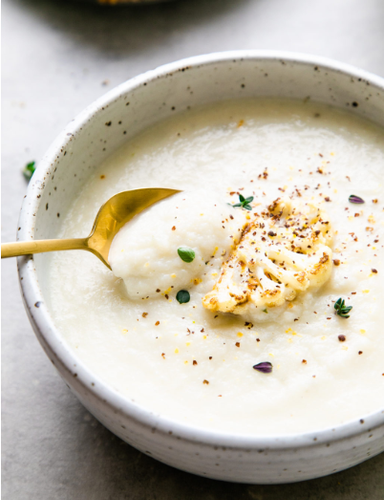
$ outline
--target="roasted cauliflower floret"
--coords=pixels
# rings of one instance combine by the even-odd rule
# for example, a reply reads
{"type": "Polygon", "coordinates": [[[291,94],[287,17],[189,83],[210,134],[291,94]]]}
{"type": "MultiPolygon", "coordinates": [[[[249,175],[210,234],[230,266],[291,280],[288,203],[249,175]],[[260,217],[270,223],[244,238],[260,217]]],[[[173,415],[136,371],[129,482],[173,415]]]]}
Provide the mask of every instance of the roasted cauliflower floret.
{"type": "Polygon", "coordinates": [[[278,198],[264,211],[254,214],[255,219],[244,227],[241,238],[227,261],[223,264],[219,278],[212,291],[203,297],[203,306],[214,312],[218,311],[239,314],[249,313],[256,308],[262,308],[279,306],[294,299],[298,292],[302,292],[311,287],[318,287],[325,283],[330,276],[332,265],[332,251],[329,246],[333,238],[330,222],[325,212],[312,204],[294,203],[289,199],[278,198]]]}

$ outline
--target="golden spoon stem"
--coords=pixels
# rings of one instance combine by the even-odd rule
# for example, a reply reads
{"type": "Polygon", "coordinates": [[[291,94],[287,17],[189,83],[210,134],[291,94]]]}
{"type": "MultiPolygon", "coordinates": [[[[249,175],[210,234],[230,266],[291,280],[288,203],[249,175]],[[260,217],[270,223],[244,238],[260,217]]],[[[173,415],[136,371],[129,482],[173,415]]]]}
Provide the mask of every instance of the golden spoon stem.
{"type": "Polygon", "coordinates": [[[91,252],[95,255],[112,271],[108,259],[110,247],[114,238],[120,229],[130,220],[136,215],[158,202],[179,192],[179,190],[164,188],[140,188],[121,192],[113,196],[102,205],[96,216],[91,233],[87,238],[83,238],[40,240],[35,240],[27,242],[6,243],[1,245],[1,257],[6,258],[45,252],[71,250],[86,250],[91,252]]]}
{"type": "Polygon", "coordinates": [[[27,242],[23,242],[5,243],[1,245],[1,258],[17,257],[17,256],[54,251],[73,250],[79,249],[90,250],[88,246],[88,238],[73,238],[69,239],[60,239],[38,240],[27,242]]]}

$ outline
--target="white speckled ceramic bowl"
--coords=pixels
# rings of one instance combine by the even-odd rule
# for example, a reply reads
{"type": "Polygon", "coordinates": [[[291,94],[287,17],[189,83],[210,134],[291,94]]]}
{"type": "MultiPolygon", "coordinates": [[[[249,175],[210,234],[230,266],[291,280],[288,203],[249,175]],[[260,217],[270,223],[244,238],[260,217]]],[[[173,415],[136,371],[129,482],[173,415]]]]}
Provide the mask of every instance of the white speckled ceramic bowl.
{"type": "MultiPolygon", "coordinates": [[[[148,126],[186,108],[219,100],[255,96],[273,96],[315,100],[345,108],[384,126],[384,80],[344,64],[310,56],[282,53],[243,51],[198,56],[167,65],[134,78],[111,91],[90,106],[70,123],[49,149],[31,180],[20,216],[19,239],[26,240],[52,237],[63,214],[86,180],[100,163],[127,140],[148,126]]],[[[207,477],[239,482],[260,483],[278,483],[291,482],[318,477],[348,468],[384,450],[384,410],[368,415],[335,428],[293,436],[277,435],[273,437],[238,436],[195,428],[155,415],[116,393],[87,368],[67,345],[52,320],[49,311],[49,299],[46,295],[46,255],[18,259],[19,275],[26,308],[37,337],[57,370],[86,408],[111,431],[146,454],[178,468],[207,477]]]]}

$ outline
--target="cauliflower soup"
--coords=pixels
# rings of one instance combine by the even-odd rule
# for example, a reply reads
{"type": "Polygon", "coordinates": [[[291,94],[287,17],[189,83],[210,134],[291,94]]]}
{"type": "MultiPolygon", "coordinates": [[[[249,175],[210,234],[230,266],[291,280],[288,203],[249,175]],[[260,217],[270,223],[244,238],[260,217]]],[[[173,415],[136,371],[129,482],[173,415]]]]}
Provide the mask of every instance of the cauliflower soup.
{"type": "Polygon", "coordinates": [[[299,433],[332,427],[381,409],[384,401],[383,267],[384,249],[384,130],[360,118],[331,107],[315,103],[272,99],[256,99],[225,102],[187,111],[150,128],[133,139],[103,163],[64,217],[57,237],[80,237],[87,233],[101,204],[118,191],[141,187],[171,187],[182,191],[150,207],[125,226],[114,240],[109,257],[113,273],[87,252],[56,252],[50,262],[50,310],[55,323],[77,355],[98,376],[120,394],[159,415],[200,427],[236,434],[265,435],[299,433]]]}

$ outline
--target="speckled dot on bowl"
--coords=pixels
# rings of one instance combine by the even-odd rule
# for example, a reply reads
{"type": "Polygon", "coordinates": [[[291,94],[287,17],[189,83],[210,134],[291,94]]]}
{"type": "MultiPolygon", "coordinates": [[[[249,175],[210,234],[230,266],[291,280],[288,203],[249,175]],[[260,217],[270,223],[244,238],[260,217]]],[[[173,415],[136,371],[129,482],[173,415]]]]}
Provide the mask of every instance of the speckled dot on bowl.
{"type": "MultiPolygon", "coordinates": [[[[21,240],[48,238],[54,236],[58,221],[97,166],[128,139],[150,125],[188,108],[218,100],[257,96],[271,96],[310,99],[344,108],[384,126],[384,80],[344,64],[315,57],[295,54],[249,51],[204,55],[169,64],[134,78],[111,91],[90,106],[67,126],[45,155],[31,181],[21,211],[18,235],[21,240]]],[[[43,256],[18,258],[19,275],[26,309],[39,341],[64,380],[88,410],[116,435],[150,456],[180,469],[211,478],[250,483],[281,483],[298,481],[318,477],[348,468],[384,450],[384,401],[382,410],[342,425],[314,433],[290,436],[278,435],[272,437],[238,436],[195,428],[152,413],[118,394],[104,383],[82,363],[64,341],[49,314],[49,298],[46,294],[46,268],[43,256]]]]}

